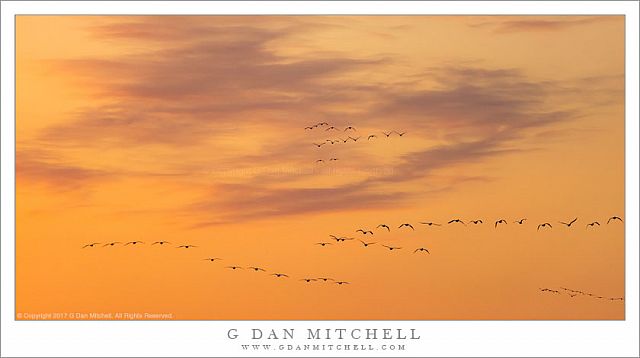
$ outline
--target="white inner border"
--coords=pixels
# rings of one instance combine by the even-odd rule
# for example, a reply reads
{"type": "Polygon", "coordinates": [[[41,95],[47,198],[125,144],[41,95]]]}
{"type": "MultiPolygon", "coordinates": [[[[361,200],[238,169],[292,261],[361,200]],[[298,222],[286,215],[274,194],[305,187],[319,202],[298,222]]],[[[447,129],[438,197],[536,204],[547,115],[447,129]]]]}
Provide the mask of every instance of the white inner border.
{"type": "MultiPolygon", "coordinates": [[[[1,71],[1,201],[1,328],[2,336],[0,356],[303,356],[580,356],[639,356],[638,271],[639,234],[638,223],[639,153],[638,68],[638,2],[551,1],[537,2],[512,1],[420,2],[319,1],[241,2],[156,2],[152,1],[124,2],[2,2],[1,31],[2,66],[1,71]],[[15,149],[14,128],[14,18],[15,14],[460,14],[471,15],[494,14],[607,14],[626,15],[626,301],[626,321],[262,321],[94,322],[14,321],[14,313],[14,193],[14,157],[15,149]],[[240,349],[241,340],[228,340],[225,335],[230,328],[237,328],[241,333],[253,328],[271,329],[294,328],[301,333],[308,328],[416,328],[423,339],[413,342],[375,342],[393,344],[406,343],[406,351],[274,351],[253,353],[240,349]]],[[[274,344],[307,343],[303,338],[294,342],[282,340],[268,343],[274,344]]],[[[325,344],[340,344],[336,339],[325,344]]]]}

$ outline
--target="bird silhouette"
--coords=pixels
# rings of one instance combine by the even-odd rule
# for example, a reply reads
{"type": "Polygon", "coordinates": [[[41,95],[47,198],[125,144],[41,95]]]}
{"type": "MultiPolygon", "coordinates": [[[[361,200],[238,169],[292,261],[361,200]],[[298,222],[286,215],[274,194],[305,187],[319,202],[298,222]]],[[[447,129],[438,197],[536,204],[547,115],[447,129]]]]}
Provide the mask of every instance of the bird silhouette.
{"type": "Polygon", "coordinates": [[[388,225],[384,224],[381,224],[376,227],[377,228],[386,228],[389,232],[390,230],[390,229],[388,225]]]}
{"type": "Polygon", "coordinates": [[[335,283],[339,285],[348,284],[349,284],[349,282],[343,281],[336,281],[335,283]]]}
{"type": "Polygon", "coordinates": [[[387,132],[389,133],[385,132],[381,132],[387,137],[388,137],[394,132],[387,132]]]}
{"type": "Polygon", "coordinates": [[[323,164],[324,160],[323,159],[320,159],[316,160],[316,163],[318,163],[322,162],[323,164]]]}
{"type": "Polygon", "coordinates": [[[213,262],[217,260],[223,260],[220,258],[214,257],[216,258],[208,258],[202,259],[208,261],[213,262]]]}
{"type": "Polygon", "coordinates": [[[234,270],[238,269],[242,269],[242,267],[238,266],[228,266],[225,268],[228,268],[234,270]]]}
{"type": "Polygon", "coordinates": [[[594,227],[595,225],[600,226],[600,223],[597,221],[595,221],[591,223],[586,225],[586,228],[590,227],[594,227]]]}
{"type": "Polygon", "coordinates": [[[357,138],[354,138],[350,136],[347,138],[350,139],[354,141],[354,142],[358,142],[356,141],[362,137],[358,136],[357,138]]]}
{"type": "Polygon", "coordinates": [[[398,249],[401,249],[401,247],[396,247],[384,245],[381,245],[386,248],[387,248],[391,251],[398,249]]]}
{"type": "Polygon", "coordinates": [[[577,218],[574,219],[568,223],[564,222],[558,222],[560,223],[567,226],[567,227],[571,227],[572,224],[577,221],[577,218]]]}
{"type": "Polygon", "coordinates": [[[519,220],[514,221],[514,223],[516,223],[522,225],[524,222],[525,221],[528,219],[524,218],[519,220]]]}
{"type": "Polygon", "coordinates": [[[326,122],[321,122],[316,125],[322,126],[328,125],[330,125],[326,122]]]}
{"type": "Polygon", "coordinates": [[[611,222],[609,221],[615,220],[619,220],[620,222],[624,222],[623,221],[620,217],[616,216],[613,216],[609,218],[607,222],[608,225],[611,222]]]}
{"type": "Polygon", "coordinates": [[[183,248],[187,249],[195,247],[198,247],[194,245],[182,245],[177,247],[178,248],[183,248]]]}
{"type": "Polygon", "coordinates": [[[477,224],[475,225],[479,224],[482,224],[483,222],[483,221],[479,219],[477,220],[472,220],[468,223],[477,224]]]}
{"type": "Polygon", "coordinates": [[[319,143],[312,143],[319,148],[320,146],[321,148],[321,146],[326,144],[326,142],[321,143],[317,144],[319,143]]]}
{"type": "Polygon", "coordinates": [[[544,292],[549,292],[558,294],[560,293],[559,291],[546,288],[541,288],[540,290],[544,292]]]}
{"type": "Polygon", "coordinates": [[[325,131],[333,130],[337,130],[339,129],[333,126],[331,126],[327,128],[326,127],[325,131]]]}
{"type": "Polygon", "coordinates": [[[122,242],[109,242],[111,243],[107,243],[103,245],[103,247],[106,246],[113,246],[122,242]]]}
{"type": "Polygon", "coordinates": [[[329,245],[331,245],[331,243],[325,242],[320,242],[316,243],[316,245],[320,245],[324,247],[324,246],[329,245]]]}
{"type": "Polygon", "coordinates": [[[344,130],[344,131],[351,130],[356,131],[356,128],[355,128],[351,126],[347,126],[344,130]]]}
{"type": "Polygon", "coordinates": [[[370,140],[372,138],[377,138],[377,136],[375,135],[369,135],[367,138],[367,140],[370,140]]]}
{"type": "Polygon", "coordinates": [[[317,281],[317,279],[309,278],[302,278],[304,279],[300,279],[300,281],[304,281],[308,283],[313,281],[317,281]]]}
{"type": "Polygon", "coordinates": [[[337,242],[343,242],[347,240],[352,240],[355,238],[343,237],[336,237],[332,235],[330,235],[332,239],[336,241],[337,242]]]}
{"type": "Polygon", "coordinates": [[[159,244],[159,245],[170,244],[170,242],[166,241],[157,241],[153,243],[152,244],[152,245],[159,244]]]}
{"type": "Polygon", "coordinates": [[[311,129],[315,128],[315,126],[310,126],[306,127],[303,129],[308,130],[313,130],[311,129]]]}
{"type": "Polygon", "coordinates": [[[415,250],[414,249],[414,253],[420,252],[423,251],[428,252],[426,253],[430,254],[429,250],[425,248],[421,247],[419,248],[415,250]]]}
{"type": "Polygon", "coordinates": [[[367,242],[360,240],[359,240],[363,245],[365,247],[369,247],[367,246],[377,243],[375,242],[367,242]]]}
{"type": "Polygon", "coordinates": [[[501,223],[507,224],[507,221],[503,219],[499,219],[501,220],[496,221],[494,227],[496,227],[497,229],[497,225],[501,223]]]}
{"type": "Polygon", "coordinates": [[[144,242],[138,241],[130,241],[132,242],[128,242],[123,246],[126,246],[130,244],[135,245],[140,244],[144,244],[144,242]]]}
{"type": "Polygon", "coordinates": [[[546,222],[546,223],[539,224],[537,227],[537,231],[541,230],[539,229],[542,228],[547,227],[552,228],[552,225],[550,223],[546,222]]]}
{"type": "Polygon", "coordinates": [[[285,274],[281,273],[272,273],[274,274],[270,274],[277,277],[278,278],[282,277],[286,277],[288,278],[289,276],[285,274]]]}
{"type": "Polygon", "coordinates": [[[441,226],[441,224],[430,222],[420,222],[420,224],[422,224],[430,226],[441,226]]]}
{"type": "Polygon", "coordinates": [[[457,223],[455,222],[460,223],[466,226],[466,225],[462,220],[458,219],[453,219],[449,221],[448,224],[457,223]]]}
{"type": "Polygon", "coordinates": [[[330,278],[322,277],[320,277],[316,279],[321,280],[324,282],[326,282],[330,280],[330,281],[334,281],[334,279],[330,278]]]}
{"type": "Polygon", "coordinates": [[[406,132],[402,132],[402,133],[396,131],[392,131],[402,137],[405,133],[406,135],[406,132]]]}
{"type": "Polygon", "coordinates": [[[339,159],[337,158],[330,158],[329,161],[336,161],[339,159]]]}
{"type": "Polygon", "coordinates": [[[373,232],[369,230],[359,229],[357,230],[356,231],[356,232],[360,232],[365,235],[368,234],[374,235],[373,234],[373,232]]]}
{"type": "Polygon", "coordinates": [[[249,267],[247,268],[256,271],[254,272],[263,271],[263,272],[267,270],[264,269],[259,267],[249,267]]]}
{"type": "Polygon", "coordinates": [[[96,243],[92,243],[84,245],[82,248],[90,247],[94,247],[96,245],[101,244],[98,242],[94,242],[96,243]]]}
{"type": "Polygon", "coordinates": [[[410,227],[413,230],[415,230],[413,226],[411,224],[407,223],[405,223],[401,224],[398,228],[406,227],[410,227]]]}

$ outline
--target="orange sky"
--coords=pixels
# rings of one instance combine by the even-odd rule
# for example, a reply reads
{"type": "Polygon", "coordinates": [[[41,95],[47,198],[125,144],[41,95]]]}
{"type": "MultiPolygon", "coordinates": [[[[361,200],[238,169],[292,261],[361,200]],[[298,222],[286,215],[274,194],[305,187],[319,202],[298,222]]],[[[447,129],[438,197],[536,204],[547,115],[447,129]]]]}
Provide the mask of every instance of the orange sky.
{"type": "Polygon", "coordinates": [[[17,312],[170,312],[178,319],[624,319],[623,302],[543,293],[538,289],[567,287],[609,297],[624,297],[624,225],[604,222],[612,215],[624,216],[624,17],[415,16],[297,17],[257,16],[131,17],[17,16],[17,169],[17,312]],[[324,247],[314,245],[334,235],[361,238],[357,228],[374,229],[375,245],[365,248],[355,240],[324,247]],[[455,217],[484,220],[484,225],[426,227],[420,221],[445,222],[455,217]],[[348,137],[343,128],[352,124],[360,141],[315,147],[312,143],[348,137]],[[143,246],[82,248],[86,243],[143,240],[143,246]],[[349,281],[350,285],[299,282],[299,278],[323,276],[349,281]],[[302,129],[323,120],[341,129],[340,133],[302,129]],[[230,271],[228,265],[264,267],[268,272],[230,271]],[[537,223],[552,222],[553,230],[536,232],[537,223]],[[386,138],[381,132],[394,130],[407,134],[386,138]],[[506,218],[508,225],[494,229],[494,220],[506,218]],[[403,222],[413,223],[417,230],[397,229],[403,222]],[[432,254],[412,254],[417,247],[427,247],[432,254]],[[596,219],[603,225],[593,230],[584,226],[596,219]],[[315,164],[316,159],[339,158],[338,162],[315,164]],[[383,222],[392,227],[389,233],[374,228],[383,222]],[[570,229],[557,221],[579,219],[570,229]],[[289,279],[268,276],[275,271],[289,274],[289,279]],[[159,240],[171,241],[171,246],[148,245],[159,240]],[[218,263],[201,260],[211,256],[224,258],[218,263]],[[198,245],[190,250],[175,248],[181,244],[198,245]],[[401,246],[392,253],[379,245],[401,246]],[[523,216],[529,219],[521,226],[512,223],[523,216]]]}

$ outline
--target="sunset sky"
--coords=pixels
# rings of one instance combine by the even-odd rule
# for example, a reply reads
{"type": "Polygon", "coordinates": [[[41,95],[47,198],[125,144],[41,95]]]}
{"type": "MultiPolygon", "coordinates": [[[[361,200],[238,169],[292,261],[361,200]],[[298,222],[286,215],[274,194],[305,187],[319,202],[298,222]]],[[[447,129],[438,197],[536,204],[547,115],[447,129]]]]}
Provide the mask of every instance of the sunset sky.
{"type": "Polygon", "coordinates": [[[624,319],[624,302],[540,292],[540,288],[566,287],[608,297],[624,297],[624,224],[606,221],[613,214],[624,218],[624,16],[517,16],[18,16],[16,20],[16,231],[16,312],[138,312],[171,313],[178,319],[624,319]],[[314,243],[330,241],[329,234],[377,242],[366,248],[354,240],[322,247],[314,243]],[[323,276],[348,281],[350,285],[298,281],[302,278],[323,276]],[[452,218],[484,220],[483,225],[445,225],[452,218]],[[106,242],[143,240],[144,245],[101,247],[106,242]],[[268,272],[231,271],[229,265],[264,267],[268,272]],[[357,142],[312,145],[348,136],[361,137],[357,142]],[[305,128],[324,121],[341,131],[305,128]],[[445,224],[439,227],[420,225],[420,220],[445,224]],[[579,219],[570,229],[557,222],[579,219]],[[354,232],[360,228],[374,230],[374,236],[354,232]],[[504,217],[509,223],[495,228],[493,222],[504,217]],[[428,247],[430,254],[412,252],[418,247],[428,247]],[[586,224],[598,220],[602,226],[586,229],[586,224]],[[381,244],[403,247],[392,253],[381,244]],[[287,273],[291,278],[269,276],[275,272],[287,273]],[[554,228],[536,230],[545,221],[554,228]],[[385,222],[392,232],[375,228],[385,222]],[[81,248],[91,242],[103,243],[93,248],[81,248]],[[149,245],[162,239],[172,245],[149,245]],[[203,261],[208,257],[222,257],[223,261],[203,261]],[[410,222],[416,230],[397,227],[410,222]],[[382,132],[407,132],[386,137],[382,132]],[[185,243],[197,248],[176,249],[185,243]],[[523,226],[512,222],[527,217],[523,226]]]}

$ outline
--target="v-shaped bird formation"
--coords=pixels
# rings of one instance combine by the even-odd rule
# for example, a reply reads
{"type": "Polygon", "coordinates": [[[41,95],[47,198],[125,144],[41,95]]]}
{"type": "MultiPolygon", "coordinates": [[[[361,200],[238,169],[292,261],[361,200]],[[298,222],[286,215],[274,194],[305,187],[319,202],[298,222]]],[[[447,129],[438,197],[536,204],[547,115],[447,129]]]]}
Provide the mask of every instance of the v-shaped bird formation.
{"type": "MultiPolygon", "coordinates": [[[[432,255],[432,251],[428,247],[420,246],[410,243],[399,245],[388,242],[365,240],[368,236],[375,237],[381,234],[387,234],[393,231],[406,232],[417,232],[416,227],[445,227],[458,225],[469,228],[485,225],[485,220],[478,217],[467,221],[457,217],[440,223],[432,221],[417,221],[416,226],[410,222],[403,222],[393,225],[386,223],[380,223],[372,229],[362,227],[352,231],[361,238],[329,234],[329,239],[335,241],[317,241],[312,244],[326,249],[332,246],[341,246],[354,239],[358,245],[369,250],[378,247],[391,253],[406,252],[415,255],[432,255]],[[406,245],[413,247],[403,249],[406,245]]],[[[303,128],[307,131],[319,131],[323,133],[346,133],[346,138],[327,139],[323,141],[312,143],[318,148],[351,142],[356,143],[360,140],[367,142],[375,141],[379,138],[404,137],[407,132],[399,132],[395,130],[382,132],[380,137],[376,133],[361,135],[357,135],[358,130],[355,126],[337,127],[325,122],[320,122],[303,128]]],[[[144,241],[138,240],[125,242],[115,241],[105,243],[93,242],[82,245],[82,249],[89,249],[99,247],[105,247],[109,248],[117,246],[129,247],[154,246],[172,247],[172,243],[164,240],[152,242],[148,246],[144,241]]],[[[222,267],[230,271],[248,270],[257,273],[262,273],[277,279],[288,279],[292,277],[288,274],[276,271],[271,272],[262,267],[254,265],[250,266],[229,265],[222,267]]],[[[519,217],[510,221],[505,218],[498,218],[490,222],[495,230],[499,230],[503,227],[512,226],[508,223],[515,224],[519,227],[525,227],[528,219],[519,217]]],[[[350,284],[350,282],[327,277],[313,277],[305,276],[295,280],[306,284],[330,281],[340,286],[350,284]]],[[[554,222],[569,229],[573,229],[578,217],[567,220],[559,220],[554,222]]],[[[554,229],[552,223],[545,221],[534,225],[537,232],[554,229]]],[[[316,164],[322,164],[339,161],[338,157],[331,156],[315,160],[316,164]]],[[[198,246],[186,243],[173,246],[173,247],[182,250],[197,250],[198,246]]],[[[585,224],[584,229],[594,230],[601,226],[598,220],[585,224]]],[[[623,221],[621,217],[613,215],[606,220],[606,225],[623,221]]],[[[225,259],[215,256],[210,256],[199,260],[215,263],[225,259]]],[[[571,295],[584,294],[579,291],[563,290],[561,292],[567,292],[571,295]]],[[[541,289],[542,292],[560,293],[560,291],[549,289],[541,289]]]]}

